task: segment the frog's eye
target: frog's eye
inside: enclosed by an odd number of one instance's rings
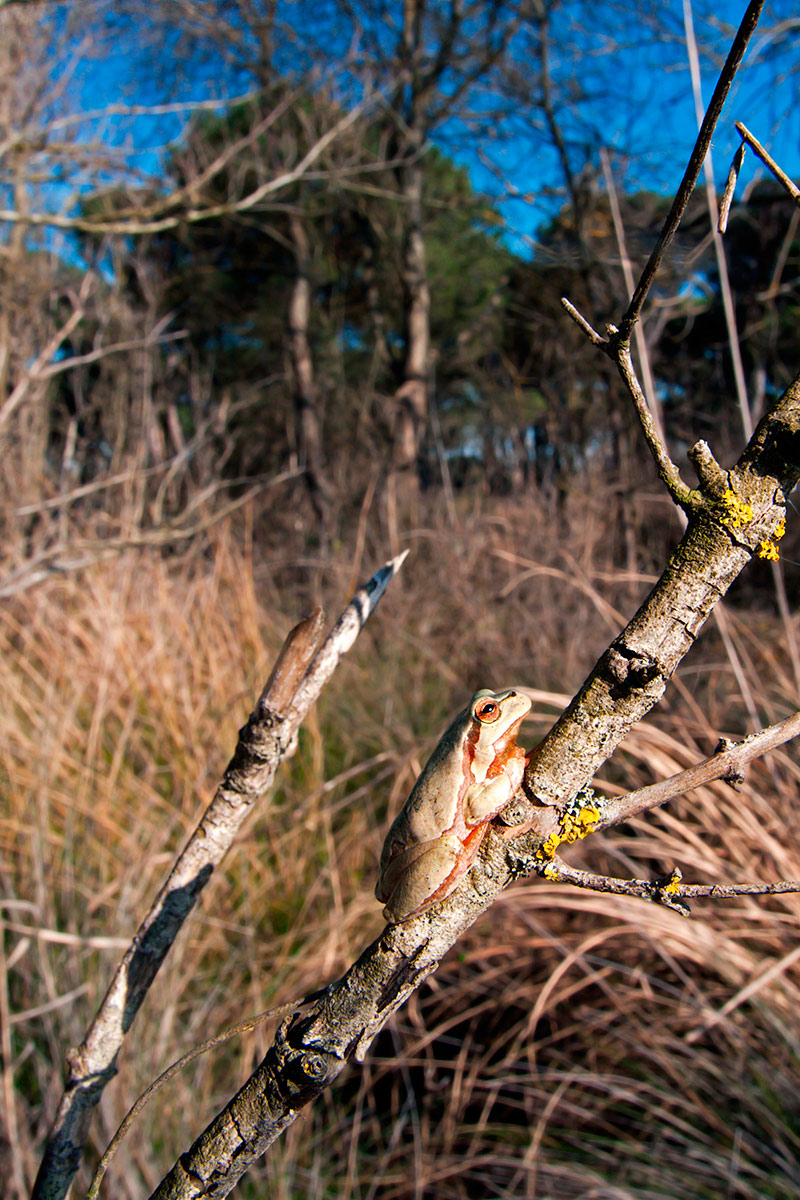
[[[497,720],[500,715],[500,705],[494,700],[490,698],[485,698],[479,702],[474,711],[477,719],[484,723],[491,723]]]

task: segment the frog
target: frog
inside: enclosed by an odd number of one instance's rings
[[[384,905],[383,916],[390,923],[399,923],[421,914],[454,891],[474,861],[491,821],[500,813],[521,786],[527,753],[515,742],[522,722],[532,703],[521,691],[510,689],[497,692],[481,688],[445,730],[389,830],[383,846],[375,895]]]

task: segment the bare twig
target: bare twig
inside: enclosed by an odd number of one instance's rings
[[[696,495],[682,480],[649,408],[644,392],[633,365],[630,349],[631,336],[638,323],[644,302],[660,266],[664,253],[674,237],[708,152],[714,131],[729,90],[760,16],[764,0],[751,0],[730,50],[703,120],[683,178],[655,246],[643,270],[628,307],[618,327],[608,326],[608,340],[600,337],[588,322],[568,300],[562,298],[562,304],[571,317],[587,335],[616,365],[634,404],[647,444],[656,463],[660,477],[677,504],[687,512],[695,505]],[[751,429],[746,427],[746,436],[750,437]]]
[[[722,70],[704,118],[685,173],[655,246],[641,276],[629,306],[620,324],[619,340],[627,341],[639,316],[646,297],[658,271],[665,251],[674,237],[700,172],[717,123],[732,83],[760,17],[765,0],[752,0],[745,13]]]
[[[561,297],[561,303],[567,313],[571,318],[586,335],[593,344],[599,348],[606,349],[608,345],[608,341],[598,333],[583,316],[579,311],[566,297]]]
[[[602,814],[596,825],[597,830],[617,824],[647,810],[660,806],[679,795],[719,779],[737,779],[750,761],[800,735],[800,711],[777,724],[767,727],[732,745],[724,745],[711,757],[666,779],[617,798],[607,798],[602,801]]]
[[[742,122],[736,122],[735,126],[741,137],[754,151],[797,204],[800,204],[800,190],[783,171],[760,142],[746,127]]]
[[[64,1195],[77,1168],[93,1110],[116,1069],[116,1060],[126,1034],[178,932],[202,890],[221,861],[256,802],[269,790],[280,762],[294,751],[298,729],[341,659],[351,646],[405,557],[405,553],[384,565],[355,595],[324,643],[319,647],[323,618],[320,610],[292,629],[257,706],[240,733],[238,745],[216,794],[175,865],[119,965],[101,1007],[81,1046],[68,1054],[68,1080],[34,1188],[34,1200],[53,1200]]]
[[[607,150],[603,147],[600,154],[601,163],[612,219],[619,256],[627,293],[632,296],[635,284],[631,262],[627,252],[624,226],[620,209],[616,188]],[[662,447],[667,445],[660,417],[659,405],[654,382],[647,343],[641,320],[634,326],[634,336],[642,377],[642,397]]]
[[[609,355],[615,362],[634,405],[644,437],[656,464],[659,476],[676,503],[686,510],[692,505],[694,497],[692,490],[682,479],[677,466],[670,456],[659,427],[648,404],[634,367],[629,342],[616,342],[612,335]]]
[[[622,879],[603,875],[569,865],[558,855],[541,867],[540,872],[550,880],[599,892],[632,896],[671,908],[686,916],[690,915],[686,900],[696,898],[729,899],[745,895],[774,895],[800,892],[800,881],[780,881],[773,883],[709,884],[683,884],[680,870],[676,868],[666,876],[653,880]]]
[[[717,227],[719,234],[724,234],[727,230],[728,220],[738,178],[745,155],[745,146],[742,142],[734,154],[721,201],[720,201]]]
[[[655,461],[659,475],[675,501],[686,511],[693,503],[693,491],[683,482],[677,467],[670,457],[661,429],[649,405],[633,364],[629,342],[620,341],[618,327],[607,325],[608,338],[603,338],[566,297],[561,297],[561,303],[567,313],[594,345],[600,349],[615,363],[632,400],[647,444]]]
[[[732,291],[729,276],[725,251],[721,236],[716,230],[719,218],[712,162],[712,152],[710,144],[703,163],[706,201],[709,212],[717,268],[737,397],[745,438],[749,439],[754,429],[746,385]],[[684,25],[697,121],[701,125],[702,115],[702,94],[699,57],[695,35],[691,0],[683,0]]]

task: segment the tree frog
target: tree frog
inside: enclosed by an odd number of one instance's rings
[[[521,785],[526,759],[525,751],[515,743],[522,720],[532,705],[530,699],[515,690],[496,692],[478,690],[468,705],[458,714],[442,736],[389,831],[381,855],[376,897],[385,903],[384,917],[393,924],[417,915],[452,892],[472,864],[490,821],[502,810]]]

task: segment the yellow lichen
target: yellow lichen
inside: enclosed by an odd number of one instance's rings
[[[659,889],[666,895],[671,895],[678,892],[682,879],[682,874],[679,868],[675,867],[672,871],[668,881]]]
[[[784,535],[786,529],[785,520],[781,520],[771,538],[764,539],[759,545],[757,549],[757,553],[760,558],[772,561],[778,561],[779,555],[777,544]]]
[[[753,520],[753,508],[748,502],[741,499],[733,489],[727,488],[722,496],[723,523],[735,530]]]
[[[536,857],[539,863],[546,863],[553,858],[560,844],[576,842],[594,831],[601,817],[600,807],[593,801],[594,795],[590,788],[579,793],[569,804],[560,818],[558,830],[549,836],[537,850]],[[544,874],[548,875],[545,868]]]
[[[538,852],[538,857],[543,860],[551,859],[555,854],[558,847],[562,840],[558,833],[554,833],[543,842]]]
[[[578,840],[594,831],[600,818],[599,808],[590,803],[584,805],[577,809],[568,808],[564,814],[560,823],[560,829],[562,834],[561,841],[572,842]]]

